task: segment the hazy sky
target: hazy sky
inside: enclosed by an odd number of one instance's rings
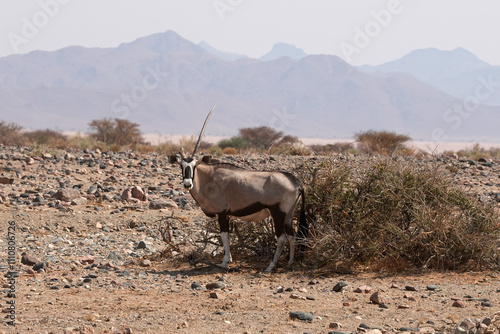
[[[500,41],[497,36],[500,31],[500,3],[496,0],[471,1],[467,0],[316,0],[303,1],[293,0],[104,0],[0,0],[0,57],[15,53],[25,53],[35,50],[54,50],[73,45],[80,45],[88,47],[114,47],[150,34],[172,30],[194,43],[204,41],[221,51],[244,54],[253,57],[259,57],[268,52],[274,43],[283,42],[295,45],[309,54],[335,54],[354,65],[383,63],[400,57],[415,49],[431,47],[447,50],[462,46],[490,64],[500,65]]]

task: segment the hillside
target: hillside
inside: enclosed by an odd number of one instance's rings
[[[197,134],[205,115],[214,104],[218,105],[207,129],[207,135],[232,136],[242,127],[267,125],[296,136],[323,138],[350,138],[355,132],[368,129],[385,129],[408,134],[415,139],[432,139],[432,131],[437,128],[443,128],[448,140],[488,140],[496,137],[500,117],[499,108],[480,106],[456,128],[456,120],[446,118],[447,110],[463,102],[406,75],[385,75],[367,73],[352,67],[336,56],[312,55],[296,60],[286,57],[268,61],[245,58],[229,61],[223,60],[171,31],[148,36],[112,49],[71,47],[52,52],[35,51],[25,55],[14,55],[0,59],[0,96],[2,100],[1,120],[16,122],[28,128],[48,128],[64,130],[86,131],[90,120],[105,117],[127,118],[131,121],[139,123],[143,132],[162,134]]]

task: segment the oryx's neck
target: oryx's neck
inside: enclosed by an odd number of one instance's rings
[[[214,167],[206,164],[200,164],[195,167],[193,182],[193,186],[190,190],[191,195],[198,201],[198,196],[201,190],[201,188],[205,187],[208,183],[210,183],[213,175]]]

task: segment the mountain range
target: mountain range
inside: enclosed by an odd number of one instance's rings
[[[493,66],[481,60],[470,52],[462,48],[457,48],[454,50],[444,51],[433,48],[415,50],[400,59],[377,66],[362,66],[357,68],[368,73],[398,73],[411,75],[419,80],[453,96],[461,99],[472,98],[476,95],[476,90],[479,90],[478,99],[482,103],[496,106],[500,106],[500,66]],[[484,83],[489,81],[489,85]],[[485,94],[480,94],[482,90]]]
[[[278,45],[270,53],[269,60],[254,59],[238,55],[231,59],[207,44],[197,45],[183,38],[172,30],[137,39],[114,48],[98,48],[70,47],[50,52],[40,51],[0,58],[0,120],[18,123],[26,128],[86,131],[90,120],[104,118],[125,118],[139,124],[143,133],[197,135],[206,114],[213,105],[217,105],[206,131],[206,135],[229,136],[237,134],[239,128],[266,125],[294,136],[318,138],[352,138],[354,133],[365,130],[388,130],[410,135],[413,139],[430,140],[495,140],[498,136],[497,126],[500,120],[500,107],[483,103],[472,106],[466,104],[467,100],[445,92],[408,71],[377,68],[355,68],[333,55],[307,55],[294,47]],[[470,71],[481,71],[480,67],[471,66]]]

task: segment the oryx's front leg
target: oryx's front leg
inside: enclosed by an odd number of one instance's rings
[[[221,233],[221,237],[224,250],[224,257],[223,261],[221,265],[222,267],[227,268],[229,262],[232,262],[232,256],[231,258],[229,239],[229,217],[225,214],[218,214],[218,220],[220,228]]]

